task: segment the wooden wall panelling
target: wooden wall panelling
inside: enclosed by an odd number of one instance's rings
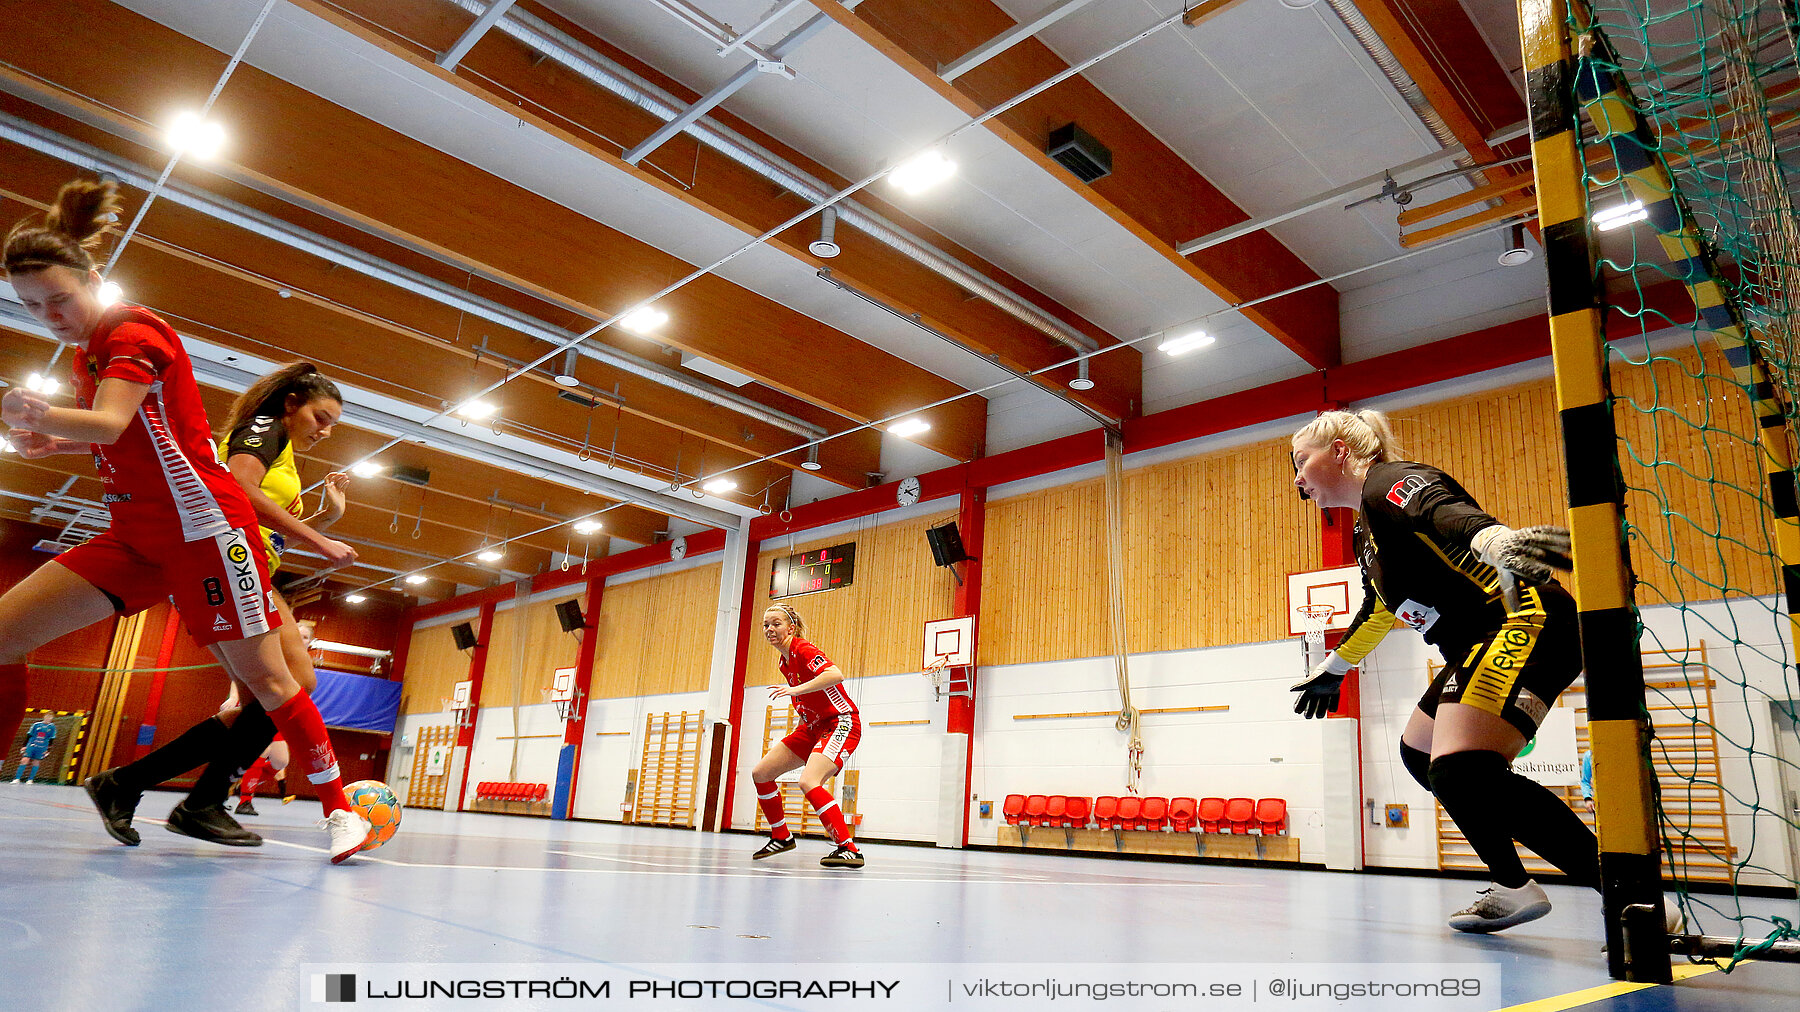
[[[402,688],[402,714],[444,712],[443,700],[451,695],[455,683],[468,677],[470,654],[456,648],[451,631],[453,623],[415,629],[412,634]]]
[[[760,552],[755,578],[760,582],[753,598],[758,620],[770,602],[768,582],[772,561],[790,555],[851,542],[856,544],[855,577],[850,587],[782,599],[802,616],[810,639],[849,677],[918,670],[924,621],[952,615],[955,579],[948,569],[935,566],[925,534],[927,528],[955,515],[953,508],[947,515],[906,520],[809,541],[782,542],[778,548]],[[746,685],[781,684],[775,653],[760,641],[753,649],[746,675]]]
[[[717,600],[721,567],[716,564],[608,586],[603,594],[590,698],[619,698],[706,690],[709,680],[714,623],[718,614]]]

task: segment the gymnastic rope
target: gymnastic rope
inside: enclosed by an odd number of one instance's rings
[[[1136,795],[1141,772],[1143,749],[1140,731],[1140,714],[1131,702],[1125,602],[1123,515],[1122,435],[1108,428],[1105,432],[1105,480],[1106,544],[1111,644],[1121,701],[1121,709],[1117,723],[1118,730],[1129,733],[1127,789]]]

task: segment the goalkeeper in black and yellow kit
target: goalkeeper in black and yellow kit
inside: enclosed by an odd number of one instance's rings
[[[1494,881],[1471,906],[1451,916],[1451,928],[1489,933],[1540,917],[1551,909],[1546,893],[1526,873],[1514,845],[1515,838],[1565,873],[1573,882],[1599,888],[1598,844],[1594,835],[1560,797],[1509,767],[1552,705],[1582,670],[1575,603],[1552,573],[1569,565],[1568,533],[1557,527],[1508,528],[1491,517],[1449,474],[1428,465],[1403,460],[1385,416],[1376,411],[1323,413],[1291,439],[1297,488],[1323,508],[1348,507],[1358,510],[1355,547],[1363,581],[1363,603],[1338,646],[1297,687],[1296,712],[1315,719],[1336,710],[1342,679],[1395,625],[1409,626],[1438,648],[1447,664],[1424,692],[1402,735],[1401,759],[1412,776],[1435,795],[1489,869]]]

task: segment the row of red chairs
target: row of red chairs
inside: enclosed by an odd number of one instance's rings
[[[1191,832],[1275,835],[1287,832],[1287,812],[1285,799],[1213,798],[1200,799],[1123,796],[1104,796],[1091,800],[1085,797],[1012,794],[1006,797],[1002,812],[1008,824],[1060,828],[1089,828],[1122,830]]]
[[[548,785],[540,783],[488,782],[479,782],[476,799],[527,802],[544,800],[548,793]]]

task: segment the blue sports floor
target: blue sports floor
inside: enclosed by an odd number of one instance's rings
[[[1464,880],[1105,860],[870,844],[862,872],[831,871],[816,865],[827,845],[804,839],[796,852],[752,864],[757,837],[411,810],[393,843],[336,868],[325,861],[316,805],[258,800],[263,816],[241,820],[268,840],[260,849],[226,849],[165,832],[158,821],[180,796],[152,792],[138,811],[143,845],[127,849],[108,838],[80,788],[4,784],[0,794],[0,1010],[312,1008],[307,963],[715,964],[920,963],[1157,964],[1488,963],[1500,967],[1501,994],[1485,1008],[1648,1010],[1800,1010],[1800,965],[1754,964],[1617,996],[1604,968],[1595,894],[1550,886],[1556,908],[1542,920],[1490,937],[1458,935],[1444,926],[1444,916],[1471,900],[1476,883]],[[668,1008],[788,1007],[780,1002],[655,1005]],[[1793,900],[1763,900],[1758,909],[1793,918]],[[601,1004],[515,1002],[484,1007],[607,1007]],[[1430,1010],[1431,1001],[1343,1006]],[[835,1008],[899,1007],[844,999]]]

